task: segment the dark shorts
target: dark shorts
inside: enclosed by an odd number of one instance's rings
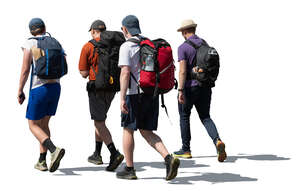
[[[30,120],[39,120],[46,116],[51,116],[55,115],[57,108],[59,100],[60,95],[61,87],[59,83],[52,83],[50,84],[46,84],[36,88],[30,90],[29,97],[28,105],[27,107],[26,118]]]
[[[127,95],[126,98],[126,104],[129,110],[129,114],[125,114],[121,113],[121,126],[127,128],[134,130],[140,129],[153,131],[157,130],[158,121],[159,109],[159,97],[153,98],[153,96],[151,95],[142,94],[138,95]]]
[[[107,117],[107,113],[110,107],[112,101],[115,95],[115,92],[99,91],[88,91],[89,101],[89,105],[91,117],[92,120],[101,121],[105,121]]]

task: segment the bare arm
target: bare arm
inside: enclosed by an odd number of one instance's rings
[[[26,97],[22,98],[21,95],[25,95],[24,94],[23,90],[28,78],[30,70],[30,67],[32,59],[32,55],[30,50],[24,49],[23,50],[23,62],[20,77],[18,93],[18,101],[21,105]]]
[[[80,73],[83,78],[87,78],[89,75],[89,71],[85,70],[87,71],[80,71]]]
[[[184,89],[186,78],[186,73],[187,75],[186,69],[187,65],[185,60],[181,60],[180,62],[179,75],[179,85],[178,89],[180,90]],[[178,98],[179,103],[183,104],[185,100],[184,99],[184,95],[182,91],[179,91]]]
[[[121,106],[120,104],[121,112],[124,113],[128,113],[128,108],[127,108],[125,99],[126,97],[126,93],[129,86],[130,72],[130,67],[128,66],[122,66],[121,70],[120,79],[120,90]]]

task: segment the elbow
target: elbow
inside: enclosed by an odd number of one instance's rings
[[[24,69],[26,70],[22,71],[21,75],[24,76],[28,76],[30,72],[30,69]]]
[[[87,78],[88,76],[89,75],[81,74],[82,78]]]
[[[186,71],[180,71],[179,74],[181,76],[186,76]]]
[[[80,73],[83,78],[87,78],[89,76],[89,72],[87,71],[80,71]]]
[[[124,79],[129,78],[130,74],[130,70],[122,70],[121,73],[121,78],[126,78]]]

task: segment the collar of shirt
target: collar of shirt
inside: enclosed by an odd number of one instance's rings
[[[193,39],[199,39],[199,37],[195,34],[194,34],[188,38],[188,40]]]

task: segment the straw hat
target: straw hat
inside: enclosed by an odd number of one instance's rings
[[[185,29],[192,28],[196,28],[197,26],[197,25],[193,20],[189,19],[190,20],[186,20],[182,21],[181,26],[177,31],[180,32]]]

